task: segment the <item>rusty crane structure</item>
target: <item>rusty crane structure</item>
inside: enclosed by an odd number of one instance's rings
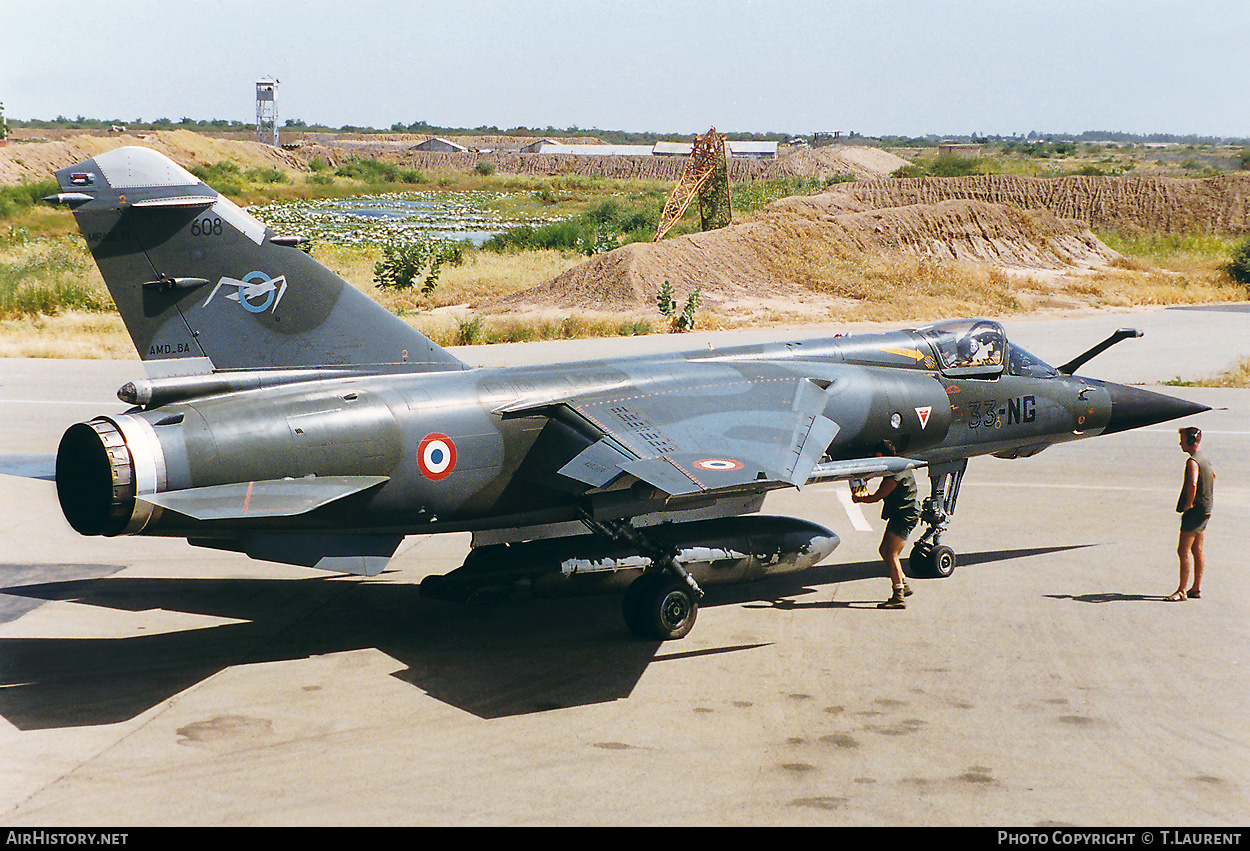
[[[665,203],[653,241],[659,241],[684,214],[691,201],[698,196],[702,231],[706,231],[725,226],[732,221],[725,139],[713,126],[704,136],[696,136],[689,156],[677,185]]]

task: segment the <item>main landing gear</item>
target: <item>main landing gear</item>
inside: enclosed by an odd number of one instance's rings
[[[623,617],[629,629],[640,638],[662,641],[684,638],[691,630],[697,618],[698,602],[704,594],[694,578],[675,558],[678,550],[659,547],[626,521],[597,521],[583,515],[582,521],[594,532],[614,540],[626,540],[650,559],[650,563],[641,575],[630,584],[623,598]]]
[[[928,527],[914,546],[910,554],[907,573],[918,578],[945,578],[952,574],[956,566],[956,554],[952,548],[939,544],[940,536],[947,526],[954,512],[960,486],[967,464],[967,459],[928,466],[932,493],[922,504],[921,520]]]

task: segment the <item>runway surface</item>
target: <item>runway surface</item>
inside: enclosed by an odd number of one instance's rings
[[[468,548],[467,536],[409,537],[383,575],[366,580],[259,562],[157,538],[80,538],[63,522],[50,481],[0,474],[0,825],[1067,825],[1244,826],[1250,819],[1250,618],[1250,577],[1240,545],[1250,526],[1250,390],[1161,389],[1217,408],[1193,419],[1219,472],[1202,601],[1163,602],[1176,585],[1176,499],[1184,461],[1173,423],[1056,447],[1028,460],[972,459],[947,543],[959,552],[960,566],[949,580],[917,581],[905,612],[877,610],[889,587],[875,553],[883,522],[868,513],[873,532],[856,532],[833,485],[770,495],[765,511],[809,518],[834,528],[844,541],[826,564],[798,576],[711,591],[688,639],[661,644],[636,641],[624,629],[617,597],[459,605],[420,599],[419,579],[456,568]],[[1080,371],[1103,379],[1151,384],[1211,374],[1250,352],[1250,322],[1244,311],[1168,311],[1005,322],[1009,335],[1039,356],[1060,363],[1122,326],[1142,326],[1146,338],[1122,343]],[[0,450],[11,470],[35,471],[70,423],[125,409],[112,394],[142,368],[133,362],[0,361]],[[473,349],[466,357],[480,363],[596,357],[670,346],[753,341],[776,331]]]

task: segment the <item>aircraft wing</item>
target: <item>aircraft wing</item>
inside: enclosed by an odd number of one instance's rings
[[[838,425],[823,415],[832,383],[799,376],[787,370],[756,363],[748,368],[736,367],[730,375],[722,371],[702,383],[688,374],[647,383],[638,387],[596,392],[536,405],[514,404],[500,411],[505,417],[543,413],[554,416],[575,416],[602,437],[560,468],[560,474],[595,487],[604,487],[625,472],[673,496],[764,487],[803,486],[838,431]]]

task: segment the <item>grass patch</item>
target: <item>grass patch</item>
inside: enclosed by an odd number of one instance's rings
[[[77,246],[68,238],[15,239],[10,231],[10,242],[0,249],[0,318],[8,319],[44,315],[52,316],[68,311],[95,313],[113,311],[114,305],[90,256],[80,242]]]
[[[0,220],[10,219],[20,212],[27,210],[36,205],[43,205],[43,198],[61,191],[59,185],[55,179],[50,178],[46,180],[0,187]]]
[[[632,336],[648,335],[655,331],[650,319],[635,317],[589,316],[582,314],[570,314],[560,317],[469,316],[456,319],[444,317],[421,317],[412,322],[415,328],[441,346],[454,346],[578,339],[597,337]]]
[[[650,241],[657,227],[660,210],[658,205],[634,199],[623,201],[611,196],[570,219],[546,224],[517,226],[491,238],[482,245],[485,250],[497,252],[511,252],[541,250],[556,250],[591,255],[608,251],[628,243]],[[546,187],[535,195],[541,203],[558,203],[558,197],[551,187]]]
[[[1231,367],[1216,375],[1207,378],[1196,380],[1186,380],[1175,378],[1165,383],[1170,386],[1233,388],[1250,388],[1250,358],[1242,358]]]

